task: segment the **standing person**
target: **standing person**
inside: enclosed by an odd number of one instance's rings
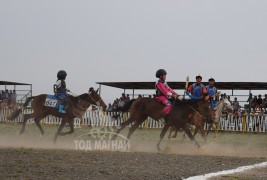
[[[196,75],[196,83],[193,84],[189,86],[189,88],[187,90],[187,96],[188,94],[191,99],[203,99],[201,98],[205,97],[205,100],[209,100],[208,93],[205,87],[202,83],[202,78],[199,74],[197,77]]]
[[[210,104],[210,108],[214,110],[216,104],[215,100],[215,96],[217,93],[217,89],[214,85],[215,81],[213,78],[210,78],[209,81],[209,85],[206,86],[206,89],[208,93],[209,97]]]
[[[235,97],[233,102],[232,103],[233,107],[233,111],[234,117],[237,117],[238,115],[239,108],[240,106],[238,100],[237,102],[237,97]]]
[[[260,108],[262,111],[262,107],[261,109],[263,101],[261,97],[261,95],[259,95],[257,101],[257,108]]]
[[[166,121],[166,116],[169,114],[172,107],[172,105],[170,100],[173,96],[173,98],[177,98],[178,96],[179,95],[175,93],[173,89],[172,89],[167,85],[166,78],[167,72],[163,69],[159,69],[156,73],[156,77],[160,79],[156,82],[155,88],[156,90],[156,99],[159,103],[160,102],[165,105],[164,109],[163,109],[161,121],[164,124]]]
[[[67,91],[69,91],[66,87],[66,82],[65,82],[67,74],[66,71],[62,70],[60,70],[57,74],[57,78],[58,78],[55,85],[55,90],[54,90],[57,97],[59,97],[63,102],[63,103],[59,105],[59,112],[64,113],[66,113],[65,108],[66,104],[67,106],[67,100],[66,102],[65,98],[67,95]]]
[[[265,94],[265,96],[262,102],[262,109],[263,107],[266,113],[267,101],[267,94]]]
[[[250,93],[247,101],[249,104],[249,112],[251,112],[252,104],[253,100],[253,96],[252,93]]]

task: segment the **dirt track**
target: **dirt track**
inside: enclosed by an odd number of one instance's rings
[[[41,179],[45,178],[52,179],[104,179],[180,179],[200,174],[234,168],[243,165],[247,165],[263,161],[259,159],[249,158],[213,157],[209,156],[170,155],[170,154],[136,153],[108,152],[87,152],[77,151],[55,150],[25,149],[0,149],[0,168],[1,172],[0,179],[12,178]]]
[[[181,141],[181,133],[177,140],[168,141],[165,139],[162,145],[164,151],[158,154],[154,146],[158,140],[159,130],[151,130],[139,129],[134,135],[131,144],[131,152],[89,151],[80,151],[74,150],[75,148],[73,141],[78,135],[88,132],[88,128],[76,129],[75,134],[64,137],[60,137],[58,144],[54,146],[52,139],[54,133],[57,127],[53,126],[45,126],[46,135],[40,139],[38,129],[33,125],[27,126],[27,133],[22,136],[17,136],[20,125],[1,124],[0,127],[0,175],[0,179],[65,179],[167,179],[181,179],[202,174],[224,170],[266,161],[267,157],[266,150],[266,135],[260,135],[220,134],[216,141],[210,137],[210,144],[205,144],[199,137],[197,138],[203,148],[197,149],[189,140]]]

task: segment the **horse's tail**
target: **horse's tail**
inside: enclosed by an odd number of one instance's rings
[[[118,112],[128,112],[130,109],[133,103],[136,99],[133,99],[131,100],[127,102],[126,102],[124,106],[117,109]],[[117,119],[118,119],[119,115],[118,114],[113,116],[112,117],[112,118]]]
[[[18,109],[14,111],[11,113],[12,114],[7,117],[8,120],[13,120],[17,117],[19,116],[19,115],[22,111],[22,109]],[[23,106],[23,107],[27,107],[29,103],[33,98],[34,100],[34,97],[30,97],[28,98],[27,98]]]
[[[34,96],[32,97],[27,98],[23,106],[23,107],[27,107],[30,101],[31,102],[33,98],[34,100]]]

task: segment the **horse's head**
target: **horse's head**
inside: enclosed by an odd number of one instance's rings
[[[211,122],[209,123],[213,122],[212,113],[213,110],[209,107],[210,103],[209,105],[209,102],[208,102],[204,100],[205,101],[199,101],[198,104],[198,108],[201,115],[205,118],[206,118],[206,122]]]
[[[233,112],[233,108],[230,102],[227,98],[223,98],[221,104],[222,102],[222,109],[226,109],[228,113],[229,112]]]
[[[93,104],[97,106],[101,106],[103,109],[104,111],[107,107],[107,106],[104,101],[103,101],[101,97],[98,93],[98,89],[99,90],[98,88],[96,91],[92,88],[90,88],[88,93],[90,101],[91,101],[91,104]]]

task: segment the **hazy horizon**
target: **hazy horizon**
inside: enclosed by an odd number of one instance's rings
[[[184,81],[188,74],[192,81],[196,75],[201,74],[205,82],[211,77],[219,81],[266,82],[265,74],[267,65],[267,35],[267,1],[261,0],[250,1],[246,0],[205,0],[199,1],[187,0],[167,1],[149,0],[125,1],[121,0],[107,1],[90,1],[52,0],[42,1],[26,0],[22,1],[16,0],[1,0],[0,5],[0,56],[2,68],[0,72],[1,80],[6,81],[23,82],[33,84],[33,94],[52,93],[57,72],[62,69],[66,70],[68,74],[66,81],[68,88],[77,95],[88,91],[89,87],[99,87],[95,82],[156,81],[155,75],[156,69],[163,68],[168,71],[167,81]],[[121,94],[122,90],[102,86],[102,96],[106,102],[110,102]]]

